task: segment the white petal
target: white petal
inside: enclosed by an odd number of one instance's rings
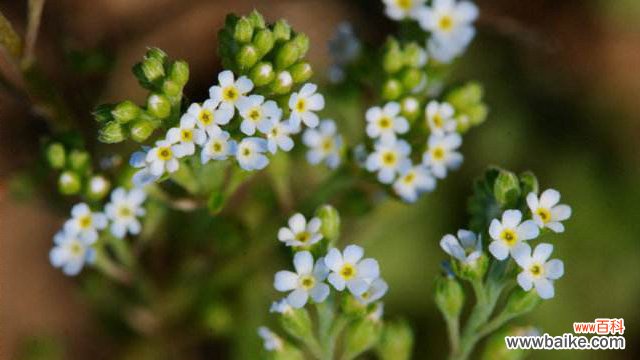
[[[545,275],[547,278],[555,280],[563,276],[564,272],[564,266],[562,261],[557,259],[552,259],[554,260],[551,260],[545,264]]]
[[[499,241],[494,241],[490,243],[489,248],[490,253],[497,259],[499,260],[503,260],[507,258],[509,254],[509,249],[503,242]]]
[[[566,205],[557,205],[551,209],[551,215],[553,220],[556,221],[562,221],[568,219],[571,215],[572,212],[570,207]]]
[[[529,240],[538,237],[539,233],[539,228],[535,222],[531,220],[527,220],[521,224],[517,227],[518,238],[521,240]]]
[[[87,204],[85,203],[80,203],[73,206],[71,212],[72,217],[79,217],[90,213],[91,211]]]
[[[359,278],[358,278],[347,281],[346,285],[350,292],[354,295],[358,296],[365,292],[368,289],[369,285],[366,280]]]
[[[465,257],[465,251],[460,245],[457,239],[451,234],[447,234],[442,238],[440,242],[440,246],[446,253],[455,258],[462,261]]]
[[[315,302],[319,303],[324,301],[328,296],[330,292],[330,289],[328,285],[323,283],[321,283],[317,285],[310,291],[310,295]]]
[[[550,222],[545,225],[545,226],[553,231],[557,233],[561,233],[564,232],[565,229],[563,224],[559,222]]]
[[[378,277],[380,273],[379,270],[379,265],[376,260],[371,258],[367,258],[358,263],[357,272],[358,276],[368,280],[372,280]]]
[[[293,240],[295,236],[291,230],[289,228],[283,227],[284,228],[280,228],[278,232],[278,240],[280,241],[284,241]]]
[[[287,296],[287,300],[290,305],[295,308],[302,308],[306,303],[308,299],[308,294],[305,290],[301,289],[296,289]]]
[[[219,84],[224,87],[233,84],[234,80],[234,76],[232,72],[230,70],[226,70],[219,73],[218,78]]]
[[[120,239],[124,238],[127,229],[124,223],[120,222],[113,222],[110,227],[110,230],[112,234],[116,237]]]
[[[493,239],[498,240],[500,239],[500,233],[502,232],[503,228],[502,224],[496,219],[493,219],[490,225],[489,232],[490,235]]]
[[[296,213],[289,219],[288,223],[290,228],[294,233],[298,233],[306,230],[306,221],[305,217],[301,214],[300,213]]]
[[[364,253],[364,251],[362,247],[355,245],[348,245],[344,250],[343,255],[344,261],[348,263],[355,264],[361,259]]]
[[[331,270],[335,272],[338,272],[342,266],[344,262],[343,263],[343,258],[339,250],[335,248],[331,248],[328,252],[324,259],[325,265]]]
[[[460,229],[457,234],[461,244],[463,248],[471,248],[475,247],[477,240],[476,234],[474,232],[463,229]]]
[[[294,267],[299,275],[308,274],[312,272],[314,264],[312,254],[308,251],[297,252],[294,256],[293,263],[294,263]]]
[[[534,282],[536,290],[542,299],[549,299],[554,297],[554,289],[553,285],[551,281],[546,279],[538,279]]]
[[[533,285],[533,281],[530,275],[527,271],[523,271],[517,275],[517,281],[523,290],[527,291],[531,290],[531,289]]]
[[[559,202],[560,198],[560,194],[557,190],[551,189],[547,189],[541,194],[540,199],[540,205],[541,207],[550,208],[557,204]]]
[[[333,285],[336,290],[340,291],[344,290],[346,285],[345,281],[341,276],[336,273],[330,273],[328,277],[328,282],[332,285]]]
[[[536,261],[541,262],[543,263],[547,261],[553,251],[553,245],[545,243],[540,243],[542,244],[537,245],[534,251],[533,252],[533,257]]]
[[[522,219],[522,213],[518,210],[507,210],[503,213],[502,218],[502,225],[507,228],[514,228],[519,225]]]
[[[253,86],[253,82],[250,79],[245,76],[241,76],[236,82],[236,86],[240,92],[240,93],[245,94],[252,90],[254,85]]]
[[[523,268],[527,269],[531,261],[531,247],[527,244],[521,242],[514,247],[511,252],[512,256],[518,265]]]
[[[274,281],[274,288],[279,291],[288,291],[296,288],[298,283],[298,275],[290,271],[280,271],[275,274]]]
[[[526,200],[526,201],[530,210],[533,212],[534,212],[538,209],[539,205],[538,198],[535,193],[531,192],[527,195]]]

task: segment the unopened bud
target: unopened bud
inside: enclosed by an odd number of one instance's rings
[[[128,123],[128,122],[137,118],[140,112],[140,108],[137,105],[130,101],[126,100],[116,105],[115,107],[111,112],[113,117],[118,123],[123,124]]]
[[[288,24],[285,19],[280,19],[274,24],[273,29],[273,34],[276,41],[287,41],[290,39],[291,35],[291,28]]]
[[[94,109],[92,113],[95,119],[98,123],[105,123],[114,119],[111,113],[114,107],[112,104],[102,104],[100,105],[99,105]]]
[[[295,35],[291,41],[294,45],[298,47],[298,59],[299,59],[305,56],[309,49],[310,43],[308,36],[302,33],[299,33]]]
[[[456,318],[460,315],[464,302],[464,293],[462,287],[457,280],[452,277],[446,276],[441,276],[436,279],[435,296],[435,303],[444,316],[448,318]]]
[[[82,173],[89,169],[91,159],[89,153],[85,151],[79,150],[73,150],[69,153],[67,161],[70,168],[78,173]]]
[[[328,239],[330,243],[335,243],[340,233],[340,216],[337,210],[333,207],[329,205],[324,205],[316,212],[316,216],[320,219],[322,223],[320,228],[320,232],[324,238]]]
[[[165,75],[164,66],[162,61],[154,57],[146,59],[142,61],[142,70],[145,76],[148,81],[153,82],[159,79]]]
[[[383,86],[382,91],[382,97],[386,100],[396,100],[402,95],[404,90],[402,85],[399,80],[393,79],[388,79]]]
[[[345,345],[344,346],[344,357],[348,359],[354,359],[359,355],[372,348],[379,340],[382,330],[382,323],[368,318],[364,318],[349,325],[345,331],[344,338]]]
[[[404,88],[410,90],[418,87],[424,80],[426,76],[423,71],[416,68],[407,68],[402,72],[401,79]]]
[[[253,10],[249,16],[247,17],[255,29],[263,29],[267,26],[263,17],[257,10]]]
[[[300,48],[292,42],[294,41],[290,41],[285,43],[277,50],[275,60],[275,65],[277,69],[283,69],[287,68],[295,63],[298,59],[300,55]]]
[[[250,71],[249,76],[252,81],[256,87],[264,86],[272,82],[275,77],[275,73],[272,66],[270,62],[261,62],[254,66]]]
[[[310,79],[313,74],[312,68],[310,64],[306,62],[302,62],[294,65],[289,69],[290,74],[291,73],[294,83],[298,84],[305,82]]]
[[[494,195],[499,205],[503,208],[512,208],[516,206],[521,194],[519,180],[516,175],[511,172],[505,170],[501,170],[494,184]]]
[[[293,80],[291,74],[287,71],[281,71],[277,76],[271,87],[272,90],[275,94],[282,95],[290,92],[293,85]]]
[[[143,142],[148,139],[153,132],[156,128],[155,124],[151,121],[142,118],[142,119],[137,120],[132,123],[129,129],[129,134],[132,139],[137,142]]]
[[[168,97],[171,98],[176,98],[180,96],[182,92],[183,87],[177,83],[169,79],[167,79],[163,82],[162,87],[162,93]]]
[[[524,171],[520,176],[520,183],[523,194],[528,194],[532,192],[538,195],[539,189],[539,184],[536,176],[530,171]]]
[[[413,343],[413,333],[408,324],[404,321],[396,321],[392,322],[387,322],[384,327],[377,350],[377,352],[381,360],[407,360],[411,358]]]
[[[298,309],[293,309],[282,314],[280,321],[282,328],[291,336],[297,339],[302,340],[310,339],[314,336],[313,331],[313,325],[309,314],[305,308]]]
[[[184,86],[188,82],[189,78],[189,66],[187,62],[182,60],[179,60],[174,62],[171,66],[169,74],[169,78],[180,86]]]
[[[61,194],[68,195],[78,194],[81,189],[81,181],[80,177],[77,173],[70,171],[65,171],[60,174],[58,181],[58,188]]]
[[[253,36],[254,28],[253,24],[251,22],[248,18],[240,18],[235,25],[234,32],[234,39],[241,44],[245,44],[250,42]]]
[[[417,68],[421,68],[426,64],[427,60],[427,54],[425,50],[416,43],[411,43],[406,45],[403,51],[404,58],[404,62],[407,66]]]
[[[486,120],[489,110],[485,104],[480,103],[463,110],[469,118],[470,124],[475,126],[480,124]]]
[[[66,158],[66,154],[65,149],[63,145],[59,143],[51,143],[46,149],[46,158],[50,167],[54,169],[60,169],[64,167]]]
[[[252,45],[248,44],[243,46],[240,50],[236,56],[236,61],[241,70],[245,70],[250,68],[255,65],[259,58],[258,50]]]
[[[420,108],[420,102],[414,97],[410,96],[405,98],[401,102],[401,113],[411,124],[419,117],[421,109]]]
[[[147,104],[147,108],[150,114],[160,119],[165,119],[170,115],[171,109],[171,105],[169,100],[166,96],[159,94],[153,94],[148,97]]]
[[[512,317],[519,316],[527,313],[532,311],[541,301],[541,297],[534,291],[525,291],[518,287],[510,294],[507,300],[505,307],[505,313]]]
[[[98,140],[104,143],[115,143],[123,141],[126,137],[122,125],[114,121],[112,121],[105,124],[99,131]]]
[[[265,55],[274,47],[275,39],[273,33],[268,29],[262,29],[256,33],[253,39],[253,43],[261,57]]]
[[[446,97],[446,101],[448,102],[457,109],[463,109],[479,103],[482,101],[483,89],[481,85],[475,82],[470,82],[452,91]]]
[[[399,47],[399,45],[396,40],[391,40],[386,43],[385,50],[383,57],[383,67],[384,71],[390,74],[393,74],[401,70],[404,64],[402,53]]]
[[[145,59],[153,59],[157,60],[161,62],[165,62],[168,58],[168,55],[162,50],[158,48],[153,47],[148,49],[147,53],[145,55]]]
[[[457,261],[453,262],[454,272],[459,276],[464,279],[471,280],[481,280],[484,276],[488,268],[489,260],[485,254],[481,254],[478,258],[472,261],[468,262]]]
[[[98,175],[90,178],[87,185],[86,194],[88,198],[95,201],[104,198],[107,194],[110,188],[110,182],[103,176]]]

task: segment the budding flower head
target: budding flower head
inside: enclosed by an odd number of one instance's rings
[[[110,186],[109,181],[105,177],[97,175],[99,176],[94,176],[89,179],[86,192],[87,192],[87,197],[93,200],[97,200],[101,199],[108,193]]]
[[[379,343],[377,347],[377,351],[382,359],[410,360],[411,356],[414,338],[413,337],[413,333],[409,325],[404,321],[393,321],[385,324]]]
[[[451,318],[455,318],[459,316],[464,303],[464,292],[459,282],[450,276],[440,276],[436,279],[435,294],[435,300],[436,304],[445,317]]]
[[[137,118],[140,112],[140,108],[132,102],[127,100],[122,102],[115,106],[111,113],[114,119],[119,123],[124,124],[129,122]]]
[[[511,172],[502,170],[499,174],[494,184],[494,195],[499,205],[503,207],[515,207],[521,195],[520,182],[517,176]]]
[[[46,158],[50,166],[54,169],[60,169],[64,167],[66,158],[66,154],[64,146],[60,143],[53,143],[48,145],[45,151]]]
[[[165,119],[170,115],[171,109],[171,104],[168,98],[161,94],[152,94],[148,97],[147,104],[147,108],[150,114],[160,119]]]
[[[121,124],[115,121],[110,121],[105,124],[99,131],[98,139],[104,143],[115,143],[123,141],[126,137],[124,129]]]
[[[81,190],[82,183],[80,177],[76,172],[70,171],[65,171],[60,174],[58,181],[58,188],[60,192],[65,195],[69,195],[76,194]]]
[[[320,219],[321,222],[320,233],[331,242],[335,242],[340,234],[340,216],[337,210],[332,206],[328,205],[324,205],[316,212],[316,216]]]

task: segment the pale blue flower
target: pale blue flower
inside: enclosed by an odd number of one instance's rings
[[[246,170],[259,170],[264,168],[268,165],[269,161],[267,157],[263,154],[267,151],[267,142],[265,139],[254,137],[250,137],[248,138],[244,138],[238,145],[236,153],[236,158],[240,167]]]
[[[203,146],[201,153],[201,160],[202,164],[206,163],[210,160],[224,160],[236,154],[237,146],[236,141],[230,139],[230,134],[217,126],[213,126],[207,132],[209,136],[207,141]]]
[[[94,263],[96,254],[95,250],[91,247],[90,243],[80,237],[76,234],[63,230],[54,235],[54,245],[49,254],[50,261],[53,266],[57,268],[61,268],[66,275],[73,276],[78,274],[82,269],[86,263]]]
[[[76,235],[85,241],[90,244],[94,243],[98,238],[98,230],[105,229],[108,223],[107,217],[103,213],[97,212],[92,212],[88,205],[85,203],[80,203],[73,206],[71,212],[72,217],[64,223],[64,228],[65,232],[71,235]]]
[[[304,306],[310,297],[317,303],[323,302],[329,294],[330,290],[328,285],[323,282],[328,275],[328,271],[322,258],[318,259],[315,263],[313,257],[309,251],[302,251],[296,253],[293,260],[295,272],[289,271],[280,271],[275,274],[274,283],[275,289],[282,292],[290,291],[287,297],[287,302],[294,308],[300,308]]]
[[[336,290],[341,291],[347,288],[353,295],[358,296],[362,294],[369,289],[371,282],[380,276],[378,261],[372,258],[362,259],[364,252],[362,247],[355,245],[348,245],[341,253],[336,247],[329,250],[324,260],[326,266],[331,272],[328,277],[329,282]]]
[[[334,120],[323,120],[317,129],[307,129],[303,134],[303,142],[309,149],[306,155],[308,162],[313,165],[323,162],[330,168],[334,169],[338,167],[340,163],[340,155],[342,150],[343,144],[342,136],[338,134]]]
[[[146,198],[146,193],[139,188],[135,188],[127,192],[124,188],[120,187],[111,192],[111,201],[105,205],[105,212],[107,216],[111,221],[110,231],[116,238],[123,238],[128,233],[135,235],[139,234],[141,230],[141,225],[138,218],[144,216],[146,212],[142,205]]]

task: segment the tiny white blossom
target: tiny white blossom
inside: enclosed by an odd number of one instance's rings
[[[355,297],[360,303],[364,305],[368,305],[380,299],[385,295],[388,290],[388,284],[381,278],[376,278],[369,284],[367,289],[359,295],[355,295]]]
[[[237,102],[244,97],[253,89],[254,85],[250,79],[245,76],[242,76],[236,80],[232,71],[226,70],[218,75],[219,84],[211,87],[209,90],[210,98],[216,103],[220,103],[220,107],[232,112],[234,112],[234,106],[237,106]]]
[[[242,140],[237,147],[236,158],[240,167],[246,170],[260,170],[264,168],[268,165],[269,161],[267,157],[263,154],[267,151],[267,143],[265,139],[254,137],[249,137]]]
[[[367,135],[372,138],[387,137],[394,137],[398,134],[405,134],[409,129],[409,125],[406,119],[400,115],[401,107],[397,102],[389,102],[382,108],[377,106],[368,109],[366,113],[367,126],[366,129]]]
[[[531,220],[522,221],[522,213],[518,210],[506,210],[502,215],[502,222],[497,219],[493,219],[490,225],[489,234],[493,240],[489,246],[489,250],[494,257],[499,260],[503,260],[507,258],[510,252],[513,254],[513,248],[521,242],[536,238],[539,234],[539,229],[535,222]]]
[[[292,129],[297,132],[300,128],[301,121],[308,127],[314,128],[318,125],[319,121],[318,115],[316,113],[324,108],[325,104],[324,98],[321,94],[317,93],[317,85],[310,83],[308,83],[303,86],[299,92],[292,93],[288,103],[291,113],[289,121]]]
[[[201,105],[197,103],[192,103],[187,110],[187,112],[182,116],[194,118],[196,124],[201,130],[208,131],[218,125],[224,125],[228,123],[233,116],[234,112],[233,108],[227,107],[218,107],[218,102],[211,99],[208,99]]]
[[[296,272],[288,271],[280,271],[275,274],[274,285],[275,289],[282,292],[291,291],[287,297],[287,302],[294,308],[300,308],[305,305],[310,297],[317,303],[322,302],[326,299],[330,291],[329,286],[323,282],[327,278],[328,271],[322,258],[318,259],[315,263],[311,254],[308,250],[295,253],[293,261]]]
[[[560,222],[568,219],[571,215],[571,208],[567,205],[557,203],[560,201],[560,193],[553,189],[546,189],[541,195],[539,199],[534,192],[529,193],[526,198],[527,203],[532,215],[533,219],[541,229],[546,227],[557,233],[564,232],[564,225]]]
[[[561,260],[555,259],[547,261],[553,250],[553,245],[544,243],[539,244],[531,254],[532,249],[527,243],[522,243],[514,248],[513,253],[514,260],[523,270],[517,277],[518,284],[526,291],[530,291],[533,286],[542,299],[549,299],[554,297],[554,292],[553,281],[563,276],[564,272],[564,266]]]
[[[286,298],[281,299],[281,300],[273,302],[270,308],[270,312],[274,313],[286,314],[290,313],[294,310],[288,302]]]
[[[440,242],[440,247],[448,254],[461,262],[468,264],[475,262],[482,254],[482,246],[481,237],[470,231],[461,229],[457,233],[457,239],[454,235],[448,234],[443,237]]]
[[[243,133],[250,136],[255,134],[256,128],[262,133],[266,133],[272,126],[274,120],[280,118],[282,112],[275,102],[271,100],[264,102],[264,97],[260,95],[251,95],[237,101],[237,107],[243,120],[241,123],[240,128]]]
[[[455,131],[457,124],[454,118],[454,108],[448,103],[444,102],[440,103],[436,101],[430,101],[425,109],[425,117],[428,127],[433,134],[442,135],[446,133]]]
[[[50,261],[53,266],[57,268],[61,268],[64,273],[70,276],[77,275],[82,269],[85,263],[91,263],[95,261],[95,251],[87,241],[81,238],[76,234],[70,233],[63,229],[54,236],[54,245],[49,254]]]
[[[173,144],[166,140],[161,140],[156,142],[155,147],[150,149],[146,156],[146,161],[148,169],[151,175],[158,177],[162,176],[165,172],[170,173],[177,171],[179,167],[179,163],[177,159],[177,153],[179,153],[178,144]]]
[[[276,119],[272,124],[271,128],[267,132],[268,149],[272,154],[276,153],[278,148],[286,152],[290,151],[294,147],[294,143],[290,136],[292,132],[288,122],[280,121]]]
[[[329,168],[334,169],[338,167],[340,163],[340,156],[343,144],[342,136],[338,134],[334,120],[323,120],[317,129],[307,129],[303,134],[303,142],[309,149],[305,156],[310,164],[315,165],[324,162]]]
[[[393,185],[394,190],[404,201],[412,203],[416,201],[421,193],[425,192],[434,191],[436,184],[436,180],[427,168],[421,164],[416,166],[410,167],[403,171]]]
[[[230,139],[230,134],[217,126],[214,126],[207,130],[208,138],[207,142],[203,145],[201,153],[201,163],[204,164],[211,160],[224,160],[236,154],[237,144],[234,140]]]
[[[180,158],[192,155],[195,153],[195,145],[202,145],[206,140],[206,136],[205,131],[198,128],[196,128],[196,119],[191,116],[183,116],[180,121],[180,126],[169,129],[166,136],[166,141],[172,144],[177,144],[173,146],[175,154],[174,154],[176,158]]]
[[[269,351],[273,351],[277,352],[283,350],[283,343],[282,339],[268,328],[264,326],[258,327],[258,335],[263,339],[263,343],[265,350]]]
[[[386,7],[385,10],[385,14],[390,18],[394,20],[402,20],[408,18],[415,18],[419,14],[419,10],[424,6],[425,0],[383,0]]]
[[[147,155],[150,149],[148,146],[143,146],[141,151],[137,151],[132,154],[129,162],[132,167],[140,169],[133,175],[132,180],[133,184],[137,187],[141,187],[157,180],[159,176],[152,175],[150,171],[149,165],[146,160]]]
[[[71,212],[72,217],[65,222],[64,227],[65,232],[70,235],[77,235],[89,244],[94,243],[98,238],[98,230],[104,229],[108,223],[107,218],[103,213],[97,212],[92,212],[88,205],[85,203],[80,203],[73,206]]]
[[[362,247],[355,245],[348,245],[342,253],[337,249],[333,248],[329,250],[324,260],[326,265],[331,271],[328,278],[329,283],[335,287],[339,292],[346,288],[355,296],[359,296],[367,290],[372,281],[380,276],[378,261],[372,258],[362,259],[364,252]]]
[[[454,170],[460,167],[463,161],[463,155],[456,151],[460,146],[462,142],[461,136],[456,133],[451,133],[443,136],[440,136],[436,134],[432,134],[429,136],[427,149],[423,155],[423,164],[429,167],[432,173],[438,178],[445,178],[447,174],[448,169]]]
[[[110,229],[112,234],[118,238],[123,238],[128,233],[135,235],[140,233],[141,227],[138,217],[144,216],[146,212],[142,206],[146,198],[145,192],[140,189],[133,189],[128,192],[120,186],[111,193],[111,202],[105,205],[105,212],[107,216],[111,221]]]
[[[411,152],[411,147],[406,141],[393,138],[382,138],[375,143],[374,148],[374,152],[369,155],[366,162],[366,167],[369,172],[378,172],[378,180],[385,184],[391,184],[396,178],[396,174],[402,173],[411,166],[411,162],[408,157]]]
[[[303,215],[299,213],[297,213],[290,218],[288,222],[289,227],[281,227],[278,233],[278,240],[283,242],[288,246],[309,246],[314,244],[321,240],[322,236],[319,232],[321,225],[321,220],[316,217],[311,218],[308,223]]]

